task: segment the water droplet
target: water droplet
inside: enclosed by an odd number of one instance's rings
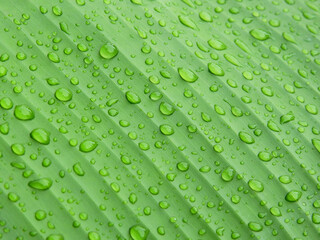
[[[55,63],[59,63],[60,62],[60,58],[59,57],[56,53],[52,52],[49,52],[47,56],[48,56],[49,60],[50,60]]]
[[[160,112],[164,115],[169,116],[173,114],[175,110],[173,106],[170,104],[165,102],[161,102],[159,106],[159,108]]]
[[[0,105],[3,109],[8,110],[12,108],[13,107],[13,103],[11,99],[7,97],[3,97],[0,101]]]
[[[320,224],[320,214],[318,213],[313,213],[312,216],[312,222],[315,224]]]
[[[51,234],[45,239],[48,240],[65,240],[63,236],[64,235],[58,234]]]
[[[80,164],[80,162],[78,162],[74,164],[73,167],[74,172],[79,176],[84,176],[85,174],[85,173]]]
[[[286,175],[283,175],[279,177],[279,181],[284,184],[288,184],[292,182],[292,180],[290,176]]]
[[[0,66],[0,77],[6,76],[7,72],[7,68],[3,66]]]
[[[270,37],[269,33],[266,32],[266,31],[259,29],[254,29],[250,31],[251,36],[258,40],[263,41],[269,39]]]
[[[92,140],[88,139],[90,140],[84,140],[84,141],[80,143],[79,148],[80,151],[86,153],[93,151],[98,145],[98,143],[96,141]]]
[[[282,216],[280,209],[276,207],[272,207],[271,209],[270,207],[270,213],[275,216],[278,216],[276,217]]]
[[[137,104],[141,102],[141,100],[139,96],[135,93],[131,91],[127,91],[125,95],[127,100],[132,104]]]
[[[252,180],[249,180],[248,184],[250,188],[254,191],[258,192],[262,192],[264,190],[264,186],[263,186],[262,182],[259,181],[254,179],[250,179]]]
[[[34,189],[41,190],[45,190],[49,189],[52,185],[52,180],[48,178],[39,178],[41,179],[34,180],[29,182],[28,185],[30,187]]]
[[[195,23],[189,18],[186,16],[179,15],[178,17],[180,22],[185,26],[190,28],[193,29],[197,29],[197,27]]]
[[[205,11],[201,11],[199,14],[200,19],[206,22],[212,22],[213,20],[212,16],[207,12]]]
[[[212,38],[209,40],[208,41],[209,46],[210,46],[215,49],[218,50],[223,50],[227,49],[227,46],[222,42],[217,39],[213,38]]]
[[[108,60],[113,58],[118,55],[118,50],[116,46],[111,43],[108,43],[104,45],[100,48],[100,52],[99,52],[101,57],[105,59],[109,59]]]
[[[294,190],[290,191],[290,192],[286,194],[285,199],[286,201],[291,202],[296,202],[301,198],[302,194],[302,192],[297,190]]]
[[[61,30],[66,33],[69,34],[70,34],[69,31],[69,30],[68,26],[66,22],[60,22],[59,25]]]
[[[88,239],[91,240],[100,240],[101,238],[99,234],[99,233],[91,231],[91,232],[88,233]]]
[[[33,130],[32,129],[31,135],[30,133],[31,138],[41,144],[48,145],[50,142],[50,133],[44,129],[40,128],[38,128]]]
[[[226,181],[224,182],[229,182],[233,180],[235,173],[234,169],[230,167],[228,167],[222,171],[221,176],[222,180]]]
[[[25,121],[34,119],[34,113],[31,108],[26,105],[17,105],[14,110],[14,115],[17,119]]]
[[[240,131],[239,134],[239,138],[244,142],[248,144],[253,144],[255,141],[253,137],[248,133],[243,131]]]
[[[174,134],[174,130],[172,126],[171,128],[171,126],[167,124],[162,124],[164,125],[160,125],[160,130],[162,134],[166,135],[170,135]]]
[[[181,171],[182,172],[186,172],[189,168],[189,164],[187,162],[181,161],[183,162],[179,162],[177,165],[177,169]]]
[[[208,66],[209,72],[217,76],[224,76],[224,74],[225,74],[223,69],[218,65],[214,63],[209,63]]]
[[[37,210],[35,213],[35,219],[39,221],[44,220],[46,218],[47,214],[44,210]]]
[[[20,200],[19,194],[18,196],[16,193],[10,192],[8,194],[8,199],[12,202],[18,202],[16,201]]]
[[[284,124],[294,120],[295,118],[295,117],[292,111],[291,111],[286,114],[281,116],[280,119],[280,124]]]
[[[273,120],[269,120],[267,124],[267,127],[271,130],[275,132],[280,132],[281,130],[278,126]]]
[[[131,2],[132,3],[138,5],[142,5],[142,0],[130,0]]]
[[[24,155],[25,153],[25,149],[23,145],[21,144],[19,144],[15,143],[17,144],[12,144],[11,147],[12,152],[17,155],[20,156]]]
[[[258,156],[260,160],[267,162],[271,160],[273,157],[271,153],[264,151],[260,151],[262,152],[259,152]]]
[[[314,115],[317,115],[318,114],[318,110],[316,106],[312,104],[307,104],[305,107],[306,110],[310,113]]]
[[[198,78],[198,77],[192,70],[185,68],[178,68],[178,72],[181,78],[187,82],[191,83],[195,82]]]
[[[149,230],[142,226],[138,225],[133,225],[135,226],[132,226],[129,230],[130,237],[134,240],[147,240],[147,238],[149,234]]]
[[[241,64],[238,60],[238,59],[233,56],[234,55],[228,54],[224,54],[225,59],[232,64],[236,66],[241,66]]]
[[[71,100],[73,96],[72,92],[68,89],[64,88],[61,88],[57,89],[55,93],[55,97],[59,100],[63,102],[66,102]]]
[[[314,146],[318,151],[320,154],[320,139],[314,139],[316,138],[312,139],[312,143]]]
[[[256,222],[250,222],[249,221],[248,226],[250,229],[251,230],[255,232],[259,232],[263,230],[263,229],[262,225]]]

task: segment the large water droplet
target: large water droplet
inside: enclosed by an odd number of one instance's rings
[[[139,225],[134,225],[136,226],[132,226],[129,230],[130,237],[134,240],[146,240],[149,234],[149,230],[144,227]]]
[[[111,59],[115,57],[118,53],[118,50],[116,46],[111,43],[108,43],[104,45],[100,48],[100,52],[99,52],[101,57],[105,59]]]
[[[32,139],[33,139],[39,143],[41,144],[48,145],[50,142],[50,133],[44,129],[40,128],[37,128],[32,131],[30,135]]]
[[[194,82],[198,79],[198,77],[192,70],[185,68],[178,68],[178,72],[181,78],[187,82],[193,83]]]
[[[17,105],[14,110],[14,114],[17,119],[25,121],[27,120],[31,120],[34,119],[34,113],[31,108],[26,105]]]
[[[73,96],[72,92],[68,89],[64,88],[61,88],[57,89],[55,93],[55,97],[59,100],[63,102],[66,102],[71,100]]]
[[[162,134],[167,135],[172,135],[174,132],[173,126],[172,128],[171,126],[167,124],[162,124],[164,125],[160,125],[160,130]]]
[[[250,31],[251,36],[258,40],[263,41],[269,39],[270,35],[266,31],[259,29],[254,29]]]
[[[127,100],[129,100],[127,101],[133,104],[137,104],[141,102],[141,100],[139,96],[135,93],[131,91],[127,91],[125,95]]]
[[[173,106],[170,104],[165,102],[161,102],[159,106],[159,109],[162,114],[168,116],[173,114],[175,110]]]
[[[302,194],[302,192],[297,190],[294,190],[290,191],[290,192],[286,194],[285,199],[289,202],[296,202],[301,198]]]
[[[39,178],[41,179],[34,180],[29,182],[28,185],[30,187],[34,189],[41,190],[45,190],[49,189],[52,185],[52,180],[48,178]]]
[[[250,179],[252,180],[249,180],[248,184],[250,188],[254,191],[258,192],[262,192],[264,190],[264,186],[263,186],[262,182],[259,181],[254,179]]]
[[[214,63],[209,63],[208,66],[209,72],[217,76],[224,76],[224,74],[225,74],[223,69],[218,65]]]
[[[88,139],[90,140],[85,140],[82,142],[81,143],[79,146],[79,150],[82,152],[83,152],[87,153],[93,151],[98,145],[98,143],[96,141],[92,140]]]
[[[248,144],[251,144],[255,142],[254,138],[248,133],[244,132],[245,131],[240,131],[239,134],[239,138],[244,142]]]

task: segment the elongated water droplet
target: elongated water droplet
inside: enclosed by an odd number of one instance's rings
[[[49,132],[42,128],[37,128],[32,131],[30,135],[32,139],[36,141],[41,144],[48,145],[50,142],[50,134]]]
[[[251,36],[258,40],[263,41],[269,39],[270,35],[266,31],[259,29],[254,29],[250,31]]]
[[[199,14],[200,19],[206,22],[211,22],[213,21],[213,17],[207,12],[205,11],[201,11]]]
[[[34,180],[29,182],[28,185],[30,187],[34,189],[41,190],[45,190],[49,189],[52,185],[52,180],[48,178],[39,178],[41,179]]]
[[[269,120],[267,124],[267,127],[271,130],[275,132],[280,132],[281,130],[278,126],[273,120]]]
[[[212,37],[209,41],[208,39],[208,44],[213,48],[217,50],[223,50],[227,49],[227,47],[224,43],[217,39],[213,38]]]
[[[209,63],[208,66],[209,72],[217,76],[224,76],[224,74],[225,74],[223,69],[218,65],[214,63]]]
[[[280,124],[284,124],[294,120],[295,118],[295,117],[292,111],[291,111],[286,114],[281,116],[280,119]]]
[[[63,236],[64,235],[58,234],[51,234],[45,239],[48,240],[65,240]]]
[[[131,91],[127,91],[125,95],[127,100],[128,100],[129,103],[133,104],[137,104],[141,102],[141,100],[139,96],[135,93]]]
[[[248,225],[249,229],[255,232],[259,232],[263,230],[263,226],[260,224],[256,222],[249,222]]]
[[[320,154],[320,139],[314,139],[316,138],[312,139],[312,143],[313,145],[318,151]]]
[[[239,138],[244,142],[248,144],[252,144],[256,141],[254,139],[250,134],[243,131],[240,131],[239,134]]]
[[[178,68],[178,72],[181,78],[187,82],[191,83],[195,82],[198,78],[198,77],[192,70],[185,68]]]
[[[224,54],[225,59],[232,64],[236,66],[241,66],[241,64],[233,55],[229,54]]]
[[[70,34],[69,31],[69,30],[68,26],[66,22],[60,22],[59,25],[61,30],[66,33],[69,34]]]
[[[49,60],[50,60],[55,63],[59,63],[60,62],[60,58],[59,57],[56,53],[52,52],[49,52],[47,56],[48,56]]]
[[[197,26],[189,17],[180,15],[178,17],[180,22],[185,26],[190,28],[193,29],[197,29]]]
[[[75,164],[74,163],[73,168],[74,172],[79,176],[84,176],[85,174],[85,173],[81,166],[80,162],[79,162]]]
[[[88,139],[89,140],[84,140],[79,146],[79,150],[82,152],[87,153],[93,151],[98,145],[98,143],[96,141]]]
[[[287,193],[285,197],[286,201],[291,202],[297,202],[301,197],[302,196],[302,192],[297,190],[293,190],[291,191],[288,193]]]

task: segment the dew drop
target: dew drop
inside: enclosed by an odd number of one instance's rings
[[[96,141],[92,140],[88,139],[90,140],[84,140],[84,141],[80,143],[79,148],[80,151],[86,153],[93,151],[98,145],[98,143]]]
[[[41,190],[45,190],[49,189],[52,185],[52,180],[48,178],[39,178],[41,179],[34,180],[29,182],[28,185],[30,187],[34,189]]]
[[[34,113],[32,109],[26,105],[17,105],[14,110],[14,115],[17,119],[25,121],[34,119]]]
[[[108,43],[106,44],[101,47],[99,52],[101,57],[108,60],[113,58],[118,55],[118,50],[116,46],[111,43]]]
[[[192,70],[185,68],[178,68],[178,72],[181,78],[187,82],[191,83],[195,82],[198,78],[198,77]]]
[[[59,100],[63,102],[66,102],[71,100],[73,96],[72,92],[68,89],[64,88],[61,88],[57,89],[55,93],[55,97]]]
[[[31,138],[41,144],[48,145],[50,142],[50,133],[44,129],[42,128],[38,128],[33,130],[32,129],[31,135],[30,133]]]

